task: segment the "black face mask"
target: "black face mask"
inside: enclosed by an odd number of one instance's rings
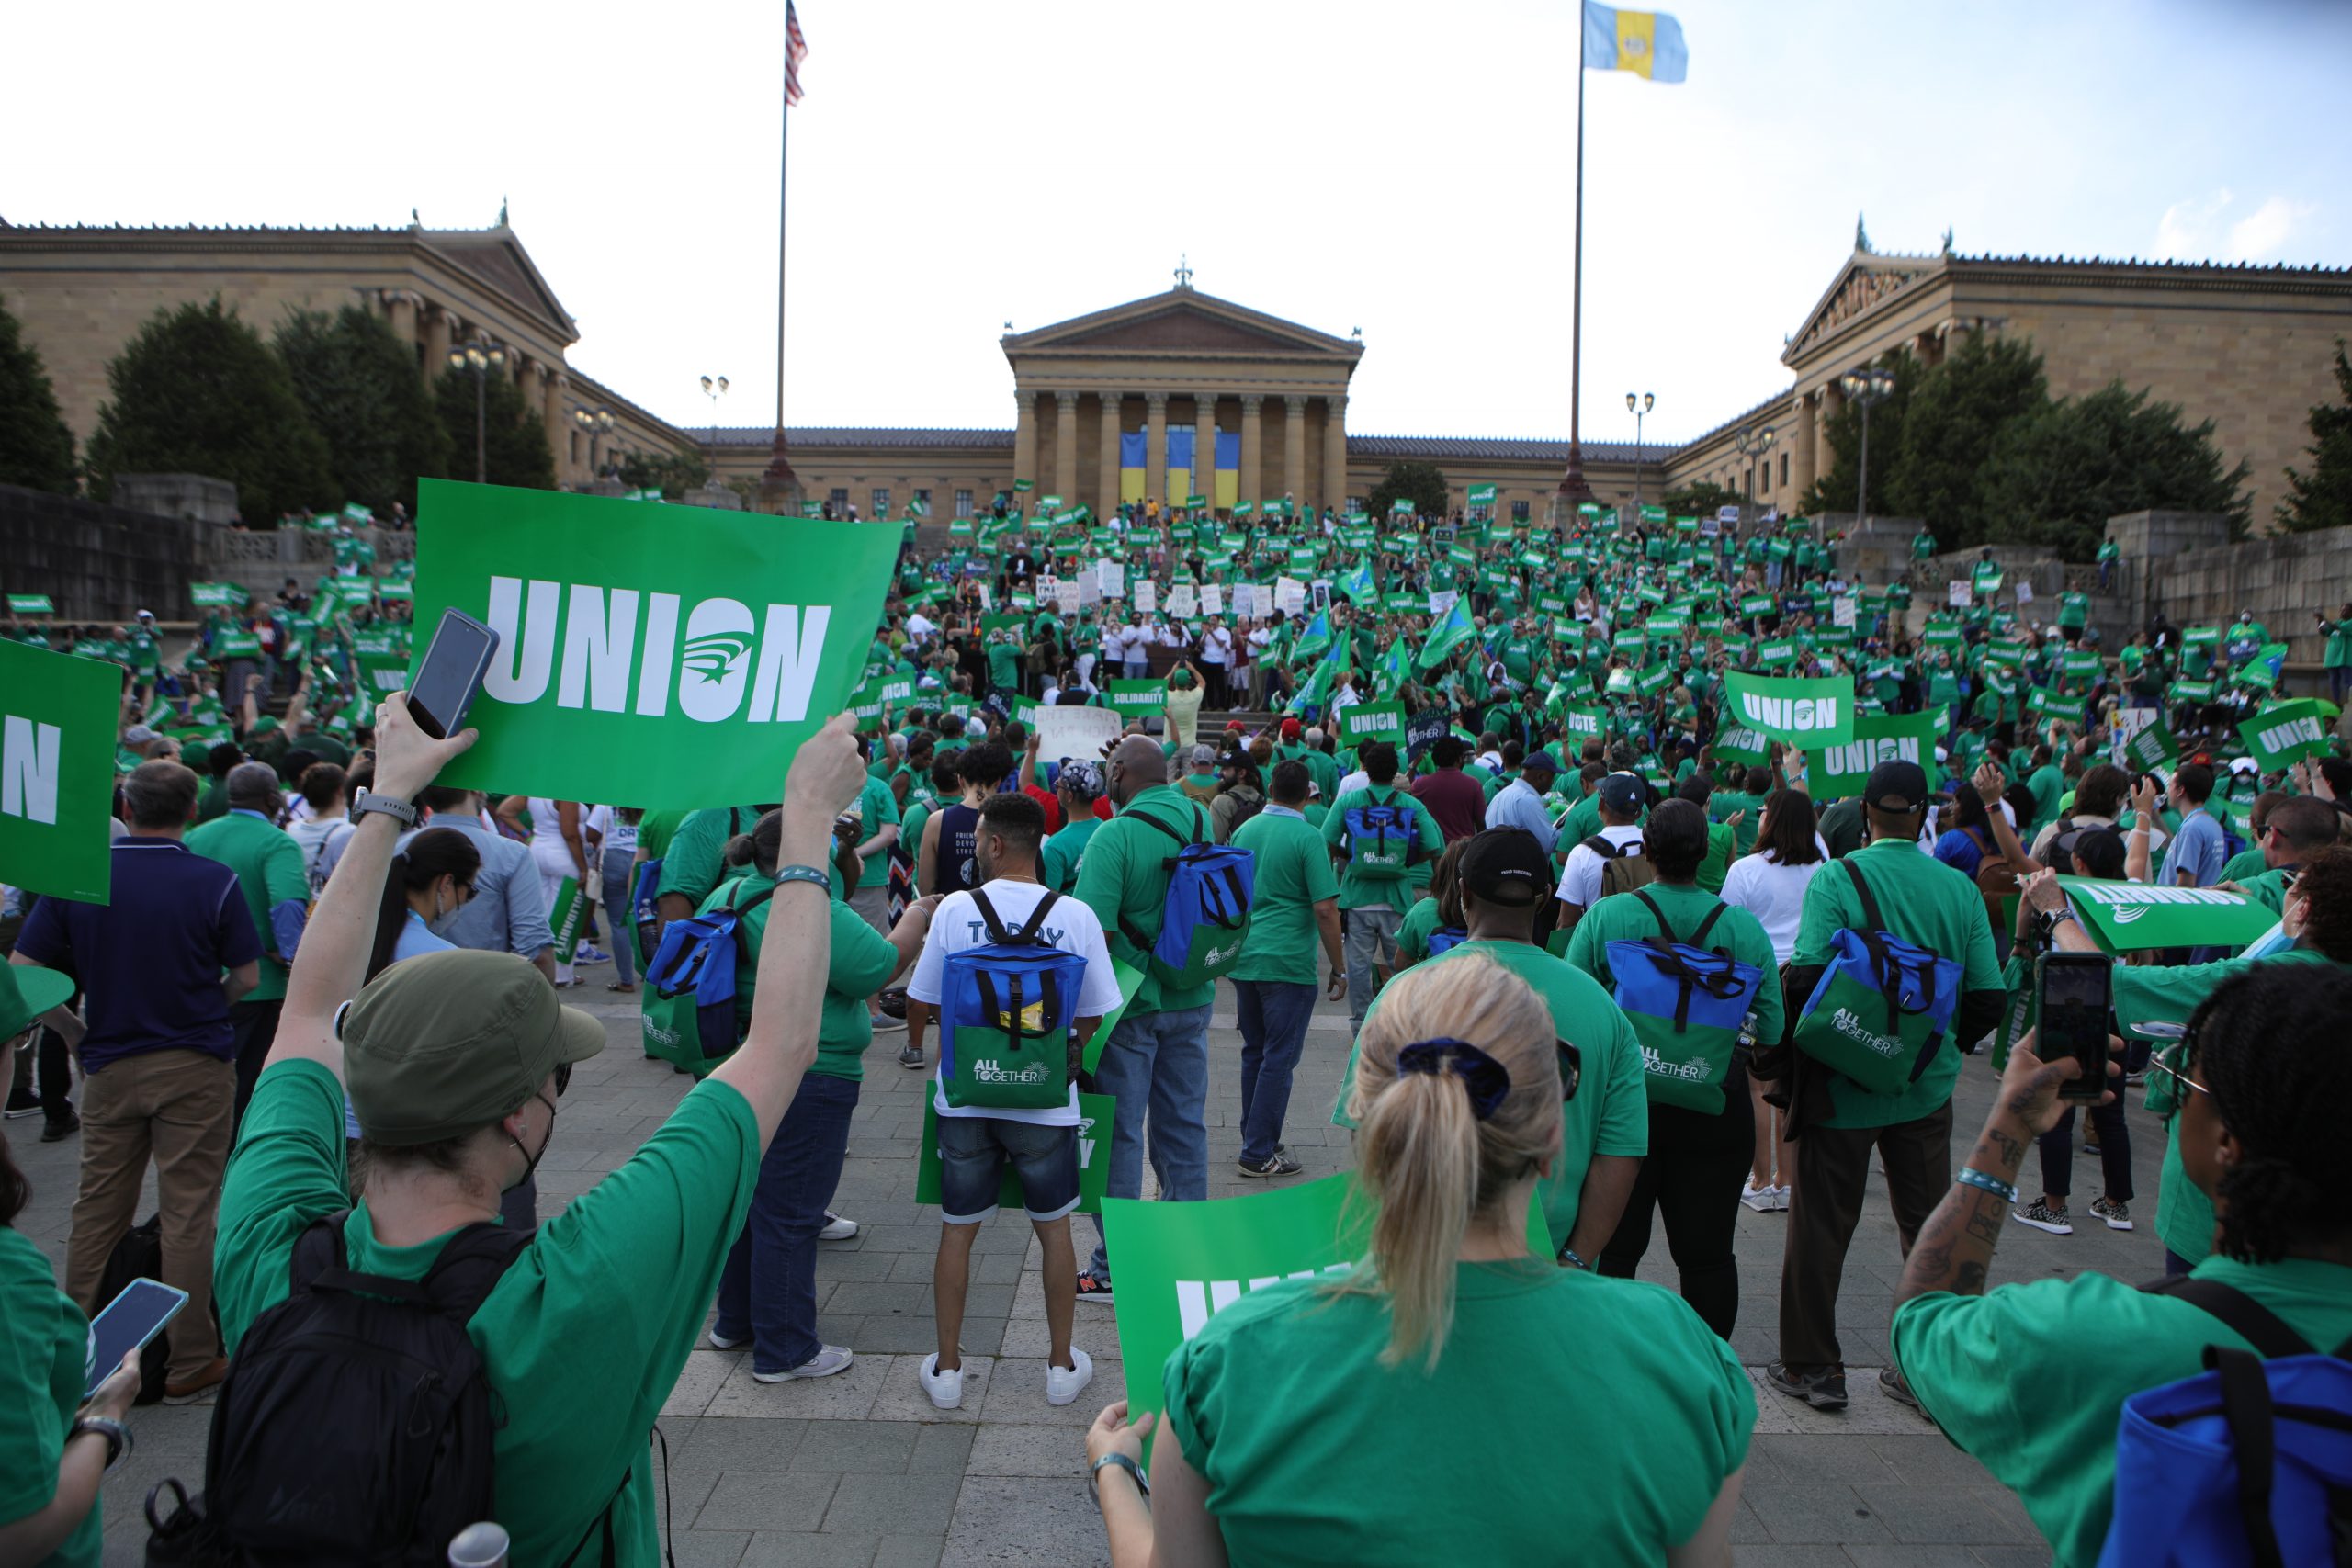
[[[535,1091],[532,1099],[547,1105],[550,1112],[549,1124],[538,1152],[526,1154],[526,1170],[505,1190],[512,1190],[530,1181],[552,1140],[552,1134],[557,1116],[557,1108],[554,1102]],[[523,1146],[518,1140],[510,1139],[519,1150]],[[560,1084],[557,1093],[562,1093]]]

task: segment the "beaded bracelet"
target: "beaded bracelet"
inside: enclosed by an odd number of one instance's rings
[[[822,869],[807,865],[795,864],[779,867],[774,878],[775,886],[780,888],[791,883],[807,883],[816,886],[830,897],[832,884],[831,875]]]
[[[2017,1187],[1970,1167],[1962,1167],[1955,1174],[1955,1181],[1991,1192],[2000,1197],[2007,1202],[2015,1204],[2018,1197]]]

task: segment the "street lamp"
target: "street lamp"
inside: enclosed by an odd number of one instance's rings
[[[590,461],[592,475],[603,477],[597,467],[599,438],[610,434],[616,425],[616,418],[609,410],[574,409],[572,416],[575,425],[589,435],[591,440]]]
[[[1635,501],[1637,523],[1640,515],[1642,496],[1641,486],[1641,466],[1643,452],[1641,430],[1643,417],[1655,406],[1655,395],[1650,393],[1641,394],[1637,404],[1636,395],[1630,391],[1625,395],[1625,404],[1629,411],[1635,412],[1636,422]]]
[[[471,372],[477,382],[477,483],[486,483],[486,381],[489,371],[494,367],[503,368],[507,351],[486,337],[480,337],[449,350],[447,358],[450,368],[463,372]]]
[[[1868,516],[1868,444],[1871,409],[1892,394],[1896,378],[1891,367],[1869,366],[1844,373],[1838,380],[1846,399],[1860,405],[1862,418],[1856,519],[1858,527]]]
[[[1769,453],[1777,441],[1777,431],[1768,426],[1759,430],[1750,426],[1744,426],[1735,434],[1735,448],[1744,460],[1746,501],[1743,515],[1743,525],[1747,521],[1746,513],[1753,509],[1755,459],[1761,458],[1769,460]]]
[[[714,449],[714,462],[718,433],[718,404],[721,398],[728,392],[729,386],[729,378],[723,375],[715,378],[708,376],[700,377],[701,389],[713,404],[713,423],[711,429],[711,439]]]

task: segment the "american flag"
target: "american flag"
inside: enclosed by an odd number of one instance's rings
[[[798,21],[793,0],[787,0],[786,23],[786,51],[785,96],[787,106],[797,105],[803,97],[797,73],[799,65],[808,53],[808,45]]]

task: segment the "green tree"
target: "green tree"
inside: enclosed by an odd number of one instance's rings
[[[1894,369],[1895,383],[1888,397],[1871,411],[1870,513],[1893,515],[1890,483],[1894,457],[1901,451],[1908,408],[1922,374],[1917,362],[1908,354],[1892,351],[1878,361]],[[1826,433],[1835,458],[1830,468],[1800,498],[1799,511],[1809,517],[1833,513],[1857,513],[1866,509],[1857,506],[1862,428],[1861,409],[1850,400],[1826,422]]]
[[[530,408],[511,378],[495,368],[483,379],[483,448],[488,483],[523,488],[556,489],[553,459],[538,412]],[[435,380],[435,392],[439,416],[450,442],[452,474],[469,480],[476,476],[477,384],[473,372],[447,369]]]
[[[1716,514],[1724,505],[1742,505],[1744,498],[1740,492],[1710,480],[1701,479],[1666,494],[1660,502],[1670,518],[1679,516],[1709,516]]]
[[[73,435],[63,420],[40,352],[24,340],[19,323],[0,301],[0,483],[66,494],[74,493],[77,485]]]
[[[383,319],[352,304],[333,314],[297,310],[278,328],[275,342],[305,408],[327,445],[331,468],[344,500],[366,504],[382,513],[397,502],[415,513],[419,478],[448,476],[450,440],[417,368],[416,352]]]
[[[280,515],[305,506],[325,508],[340,504],[325,444],[308,418],[285,365],[242,318],[218,298],[157,311],[107,367],[111,400],[103,406],[85,457],[92,492],[104,499],[119,473],[187,472],[225,479],[237,486],[240,513],[253,527],[273,526]]]
[[[1390,465],[1386,474],[1372,492],[1367,503],[1369,512],[1376,520],[1387,518],[1392,503],[1398,499],[1410,500],[1418,514],[1430,517],[1448,516],[1451,513],[1450,489],[1442,471],[1434,464],[1420,462],[1400,462]]]
[[[2306,473],[2288,468],[2289,498],[2276,509],[2276,521],[2288,532],[2304,532],[2352,524],[2352,363],[2347,363],[2346,341],[2340,338],[2335,343],[2334,373],[2343,400],[2312,406],[2309,415],[2312,465]],[[0,408],[0,441],[5,439],[5,408]]]
[[[1982,333],[1968,334],[1955,353],[1920,377],[1900,424],[1899,443],[1873,444],[1873,459],[1887,463],[1888,483],[1883,491],[1895,515],[1923,518],[1946,550],[1970,547],[1984,542],[1987,525],[1979,505],[1978,485],[1998,434],[2013,420],[2036,412],[2049,402],[2041,359],[2027,340],[1996,339]]]
[[[618,470],[621,482],[631,488],[656,488],[669,500],[680,500],[687,490],[702,488],[709,477],[709,466],[698,453],[630,452],[625,457]]]
[[[2222,513],[2230,518],[2233,536],[2244,536],[2251,505],[2244,484],[2250,470],[2244,460],[2226,471],[2211,421],[2187,427],[2177,406],[2150,401],[2146,392],[2129,392],[2120,380],[2085,397],[2057,400],[2006,423],[1995,438],[1979,485],[1979,504],[1990,542],[2037,544],[2053,547],[2065,559],[2083,563],[2093,559],[2109,517],[2142,510],[2159,509]]]

